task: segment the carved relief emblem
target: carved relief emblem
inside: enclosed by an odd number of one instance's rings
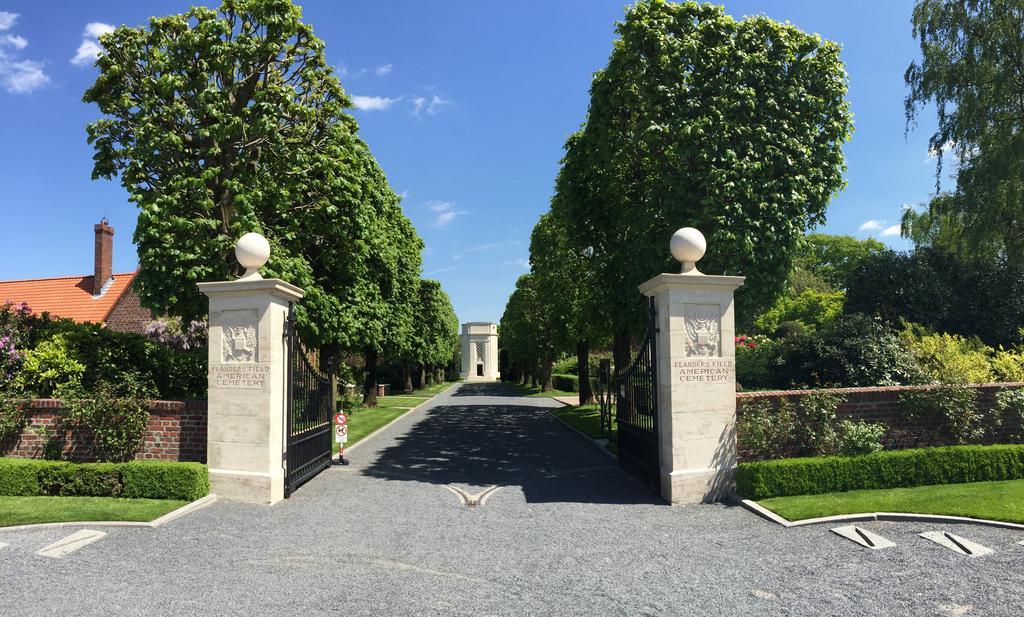
[[[716,304],[684,304],[684,320],[686,339],[686,357],[721,357],[721,306]]]
[[[257,343],[256,310],[238,310],[236,311],[224,311],[222,321],[222,362],[255,362],[257,358]]]

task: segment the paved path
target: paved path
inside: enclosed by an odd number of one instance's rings
[[[285,502],[269,509],[223,501],[158,529],[104,528],[108,536],[56,560],[34,554],[38,549],[69,534],[71,529],[0,533],[0,583],[0,615],[303,615],[900,615],[1024,615],[1024,533],[978,527],[885,523],[863,525],[896,542],[896,547],[880,551],[865,550],[818,527],[783,530],[738,508],[722,506],[668,508],[619,470],[607,456],[546,413],[553,401],[512,396],[499,385],[463,385],[413,412],[352,452],[353,466],[322,473]],[[919,538],[915,533],[933,529],[951,530],[996,550],[992,555],[971,560]],[[491,485],[502,486],[481,508],[464,507],[448,484],[476,493]]]

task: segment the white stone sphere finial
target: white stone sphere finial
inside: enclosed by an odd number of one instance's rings
[[[254,232],[250,232],[242,236],[235,245],[235,253],[238,263],[246,269],[240,280],[248,280],[263,279],[258,270],[268,261],[270,254],[270,245],[264,236]]]
[[[670,250],[674,258],[682,264],[682,274],[700,275],[695,263],[702,258],[706,251],[706,239],[700,231],[691,227],[682,227],[674,233],[670,241]]]

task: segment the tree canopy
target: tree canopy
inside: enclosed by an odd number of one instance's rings
[[[553,204],[571,225],[576,249],[592,256],[600,296],[596,301],[617,333],[635,330],[643,323],[643,302],[635,287],[651,276],[674,268],[666,245],[671,234],[684,224],[702,229],[708,240],[708,252],[701,264],[703,272],[747,275],[747,282],[737,298],[740,318],[768,305],[783,287],[803,232],[824,221],[827,202],[844,185],[842,145],[852,133],[851,115],[846,100],[847,80],[838,45],[762,16],[734,20],[719,6],[689,2],[678,4],[654,0],[635,3],[617,27],[618,37],[606,68],[595,73],[586,121],[580,132],[569,138]]]
[[[1015,265],[1024,262],[1024,81],[1024,0],[917,0],[912,17],[914,34],[920,44],[921,58],[911,63],[904,76],[909,89],[905,102],[908,131],[926,105],[935,104],[937,125],[928,142],[936,161],[936,191],[940,191],[946,151],[954,156],[956,188],[931,200],[926,213],[907,212],[903,227],[915,240],[924,237],[954,242],[938,248],[949,250],[957,245],[991,255],[993,244]]]
[[[237,237],[254,230],[266,235],[274,250],[264,271],[304,288],[307,296],[297,307],[301,332],[308,343],[339,349],[394,351],[407,344],[412,334],[412,301],[417,294],[422,244],[370,150],[358,136],[356,121],[345,111],[351,104],[324,55],[324,45],[301,19],[301,11],[288,0],[225,0],[217,10],[197,6],[180,15],[151,18],[148,27],[123,27],[101,37],[100,74],[83,99],[97,104],[104,116],[88,126],[89,141],[95,148],[93,177],[119,178],[140,211],[135,237],[141,262],[137,286],[143,302],[155,311],[190,318],[206,314],[206,299],[196,290],[195,282],[222,279],[239,272],[232,249]]]

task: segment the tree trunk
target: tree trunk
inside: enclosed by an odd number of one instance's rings
[[[617,374],[626,370],[629,366],[631,355],[631,345],[629,331],[615,331],[613,342],[614,370]]]
[[[366,374],[364,389],[363,406],[369,408],[378,407],[377,396],[378,385],[377,382],[377,368],[378,352],[373,347],[367,347],[364,352],[364,358]]]
[[[525,364],[521,362],[520,365],[522,384],[524,386],[528,385],[529,375],[530,372]]]
[[[539,363],[532,363],[530,372],[531,378],[531,388],[538,388],[539,367]]]
[[[437,367],[435,379],[438,384],[443,383],[445,378],[444,375],[444,369],[441,367]]]
[[[593,404],[593,393],[591,385],[589,369],[589,342],[585,340],[579,340],[576,346],[577,364],[580,404]]]
[[[423,364],[420,364],[418,368],[418,377],[417,388],[422,390],[425,386],[426,380],[425,372],[425,368]]]
[[[548,392],[553,389],[552,376],[554,360],[546,359],[541,362],[540,372],[541,374],[541,388],[543,392]]]
[[[434,378],[433,380],[434,375],[432,367],[428,367],[426,370],[426,386],[430,386],[434,385]]]
[[[414,391],[411,372],[408,362],[403,362],[404,384],[404,392],[408,394]]]

